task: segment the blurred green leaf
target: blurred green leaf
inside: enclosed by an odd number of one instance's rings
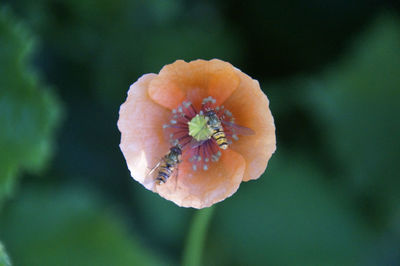
[[[341,176],[346,178],[356,194],[371,197],[383,214],[380,219],[386,220],[385,213],[394,213],[400,202],[400,196],[399,192],[400,182],[399,176],[400,168],[398,161],[400,154],[400,143],[399,139],[400,123],[400,18],[392,14],[382,14],[366,32],[355,41],[353,47],[342,60],[323,73],[321,77],[309,82],[306,86],[304,95],[310,101],[306,102],[309,109],[320,122],[324,133],[324,137],[331,155],[344,167],[340,170]]]
[[[11,266],[11,263],[8,257],[8,255],[7,255],[3,246],[0,241],[0,266]]]
[[[72,265],[76,266],[93,265],[99,266],[104,265],[165,265],[169,264],[167,260],[161,258],[143,246],[133,233],[127,230],[126,226],[113,211],[96,197],[84,189],[44,189],[36,186],[29,189],[24,189],[21,197],[17,200],[6,205],[0,220],[0,233],[8,248],[9,253],[15,260],[15,265],[39,265],[43,266],[50,265]]]
[[[292,154],[279,149],[270,162],[266,173],[258,180],[242,184],[238,192],[231,198],[221,203],[216,213],[215,222],[207,242],[208,265],[355,265],[362,261],[366,245],[370,240],[368,231],[365,225],[357,215],[341,189],[325,182],[324,175],[313,162],[308,160],[304,155]]]
[[[28,0],[22,0],[14,4],[19,9],[51,48],[50,52],[53,58],[62,60],[52,63],[57,65],[57,70],[63,75],[69,75],[68,79],[63,81],[60,86],[75,88],[79,86],[82,92],[91,92],[101,104],[113,110],[119,105],[131,83],[144,73],[157,72],[165,65],[173,62],[178,59],[191,60],[201,58],[210,59],[215,57],[230,61],[239,59],[242,41],[233,34],[233,30],[224,24],[214,5],[207,2],[194,2],[189,5],[181,0],[166,1],[154,0],[142,0],[132,1],[116,0],[111,3],[107,1],[80,1],[76,0],[66,1],[41,0],[33,2]],[[78,68],[80,75],[74,75]],[[205,12],[207,19],[202,16]]]
[[[133,197],[129,206],[135,206],[137,211],[140,215],[136,219],[142,226],[142,234],[143,234],[156,245],[162,247],[158,252],[162,254],[168,254],[175,250],[179,250],[179,254],[184,243],[193,211],[193,210],[186,208],[182,208],[169,201],[166,200],[158,195],[143,188],[143,186],[135,182],[134,184],[130,184]],[[160,224],[160,217],[162,217],[162,221]]]
[[[16,177],[21,170],[34,171],[40,170],[49,158],[52,147],[53,132],[60,114],[60,105],[54,94],[38,80],[37,76],[29,67],[29,61],[33,48],[33,41],[32,37],[24,26],[16,21],[6,9],[0,9],[0,122],[1,126],[0,135],[0,202],[7,195],[11,193]]]

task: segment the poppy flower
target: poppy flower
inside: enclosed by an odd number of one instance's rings
[[[259,178],[266,168],[269,160],[276,148],[274,120],[269,109],[269,101],[260,88],[259,83],[228,63],[217,59],[209,60],[197,60],[189,62],[178,60],[171,64],[164,66],[158,74],[146,74],[130,86],[126,102],[121,105],[119,114],[118,127],[121,133],[121,149],[133,178],[147,188],[180,206],[198,208],[208,207],[227,198],[237,191],[241,182]],[[170,175],[166,174],[165,183],[155,182],[160,171],[159,166],[170,152],[172,147],[178,147],[182,154],[179,162],[175,165],[165,164],[167,168],[173,166]],[[211,125],[212,118],[210,113],[215,115],[215,120],[220,127],[223,139]]]

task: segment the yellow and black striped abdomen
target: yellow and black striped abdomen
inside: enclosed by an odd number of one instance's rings
[[[172,174],[173,172],[175,167],[165,162],[163,162],[159,167],[159,169],[158,174],[156,179],[156,183],[159,184],[165,183]]]
[[[222,149],[227,149],[228,147],[228,142],[225,133],[220,129],[215,129],[212,135],[212,136],[215,140],[216,141],[218,146]]]

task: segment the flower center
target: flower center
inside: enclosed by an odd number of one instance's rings
[[[221,150],[228,148],[231,143],[239,139],[237,134],[246,135],[237,131],[239,126],[235,124],[235,120],[230,111],[221,106],[215,106],[216,100],[210,96],[202,100],[201,110],[197,110],[190,101],[185,101],[177,108],[173,110],[170,122],[163,125],[165,132],[169,138],[171,146],[180,145],[184,159],[190,162],[194,171],[199,170],[208,170],[210,164],[218,161],[222,155]]]
[[[206,140],[211,138],[212,134],[212,132],[207,125],[207,121],[208,119],[207,117],[203,115],[198,114],[193,118],[192,118],[190,122],[188,122],[189,131],[189,135],[193,137],[196,141],[201,141]]]

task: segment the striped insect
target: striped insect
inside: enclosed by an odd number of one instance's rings
[[[234,140],[238,140],[238,135],[248,136],[256,134],[252,129],[236,124],[233,122],[227,121],[223,119],[220,119],[214,110],[209,110],[204,114],[207,119],[207,126],[211,133],[210,137],[212,137],[216,142],[218,146],[222,149],[227,149],[231,142],[227,139],[227,135]],[[202,145],[207,140],[199,141],[195,141],[194,138],[191,142],[191,147],[196,148]],[[225,132],[224,127],[226,128],[228,133]]]
[[[207,119],[207,126],[211,132],[211,136],[216,142],[219,147],[224,150],[228,148],[228,141],[222,125],[221,121],[217,115],[214,110],[210,110],[205,113],[205,115]]]
[[[155,179],[155,183],[158,185],[165,183],[166,183],[173,173],[177,174],[178,166],[181,161],[182,154],[182,150],[179,144],[170,148],[170,149],[169,153],[165,155],[149,173],[148,175],[150,175],[156,170],[158,170],[157,175]]]

